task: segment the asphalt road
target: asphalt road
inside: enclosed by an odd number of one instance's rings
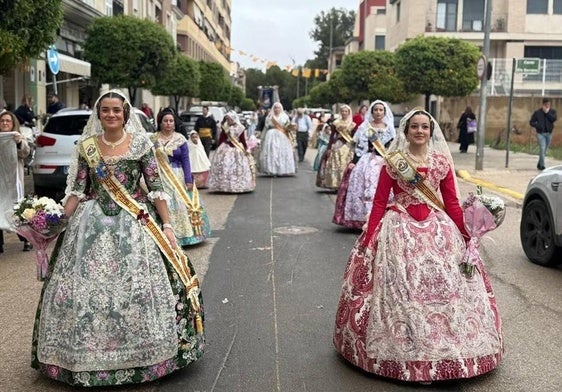
[[[502,316],[506,349],[504,361],[499,368],[490,374],[475,379],[434,384],[427,387],[384,380],[364,373],[349,365],[336,354],[331,342],[334,318],[343,274],[348,255],[358,234],[331,224],[335,194],[324,192],[314,186],[314,175],[310,168],[312,150],[295,177],[279,178],[259,177],[255,192],[238,196],[203,193],[211,218],[213,237],[206,243],[188,251],[201,278],[206,314],[207,349],[203,358],[186,369],[149,384],[106,389],[110,391],[224,391],[228,392],[297,391],[407,391],[420,389],[442,391],[524,391],[545,392],[558,391],[562,381],[559,343],[562,339],[562,305],[557,296],[562,280],[562,270],[537,267],[526,260],[518,240],[519,210],[515,204],[509,206],[505,222],[484,241],[481,249],[488,267]],[[35,308],[41,285],[34,278],[33,254],[22,252],[15,236],[10,234],[6,253],[0,256],[0,391],[70,391],[74,389],[38,375],[29,365],[29,347]],[[475,189],[473,184],[460,181],[461,195]]]

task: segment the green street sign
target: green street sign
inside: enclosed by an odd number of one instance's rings
[[[515,73],[535,74],[539,74],[540,70],[540,58],[521,58],[516,60],[516,66]]]

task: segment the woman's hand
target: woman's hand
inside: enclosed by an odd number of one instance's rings
[[[167,227],[163,229],[163,231],[173,249],[177,247],[177,243],[176,239],[175,234],[172,228]]]
[[[192,191],[193,189],[193,183],[186,183],[186,187],[188,191]]]
[[[13,137],[13,139],[17,145],[18,144],[20,143],[22,139],[22,135],[18,132],[16,132],[16,133]]]

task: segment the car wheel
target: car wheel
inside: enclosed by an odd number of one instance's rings
[[[556,246],[554,240],[555,233],[551,217],[549,215],[549,211],[544,201],[539,199],[535,199],[526,204],[523,210],[520,227],[520,236],[523,250],[531,262],[544,266],[553,266],[561,263],[562,249]]]

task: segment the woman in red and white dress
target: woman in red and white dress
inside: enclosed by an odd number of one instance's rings
[[[333,342],[337,350],[346,360],[368,372],[393,379],[425,383],[434,381],[474,377],[491,371],[499,365],[503,354],[503,342],[500,317],[486,268],[481,262],[471,278],[462,273],[460,266],[466,247],[467,234],[464,225],[463,212],[459,203],[453,162],[441,129],[431,115],[423,110],[415,109],[405,117],[388,153],[400,153],[419,174],[431,192],[423,193],[403,176],[389,162],[382,168],[373,206],[366,229],[357,241],[351,252],[346,270],[337,312]],[[394,193],[394,201],[387,207],[391,189]]]

